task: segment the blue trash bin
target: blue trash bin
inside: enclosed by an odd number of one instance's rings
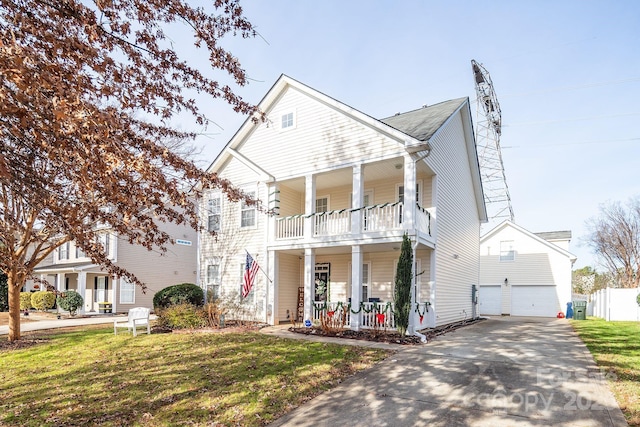
[[[572,302],[568,302],[567,305],[566,316],[564,316],[568,319],[574,318],[573,317],[573,311]]]

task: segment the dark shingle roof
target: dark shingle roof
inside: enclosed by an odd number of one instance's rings
[[[533,233],[537,236],[543,239],[548,241],[551,240],[567,240],[571,239],[571,235],[572,235],[571,231],[555,231],[551,232],[545,232]]]
[[[435,133],[446,121],[468,98],[458,98],[408,112],[381,119],[380,121],[408,135],[421,141],[428,141]]]

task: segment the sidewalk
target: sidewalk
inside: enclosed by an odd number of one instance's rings
[[[52,318],[48,315],[44,315],[36,313],[31,313],[26,322],[27,318],[21,315],[21,333],[33,331],[78,326],[101,324],[113,324],[114,320],[127,318],[123,315],[102,315],[98,314],[73,317],[64,317],[60,319]],[[0,335],[7,335],[9,331],[9,325],[2,325],[0,328]]]

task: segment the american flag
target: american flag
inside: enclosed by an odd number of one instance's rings
[[[253,259],[251,255],[247,252],[244,274],[243,278],[242,295],[243,298],[246,298],[249,294],[252,288],[257,273],[260,267],[257,262]]]

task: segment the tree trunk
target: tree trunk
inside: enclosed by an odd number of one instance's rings
[[[21,286],[16,285],[15,278],[8,274],[7,280],[9,307],[9,328],[8,341],[15,341],[21,339],[20,322],[20,292]]]

